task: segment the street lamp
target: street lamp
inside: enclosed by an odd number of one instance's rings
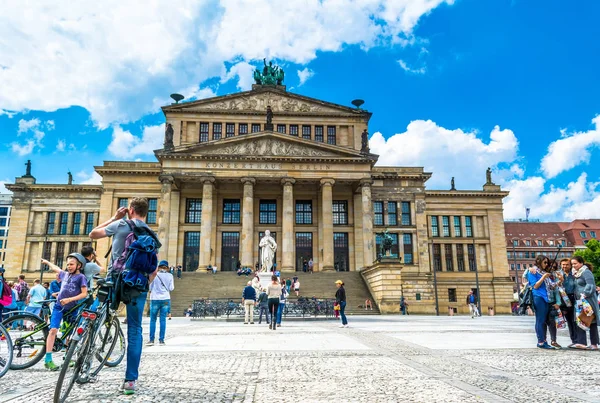
[[[43,283],[43,274],[46,269],[47,271],[47,265],[43,264],[41,264],[40,267],[40,283]],[[48,239],[48,238],[46,235],[44,238],[44,242],[42,254],[43,256],[47,245]]]

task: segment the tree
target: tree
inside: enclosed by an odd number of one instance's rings
[[[590,239],[586,245],[586,249],[575,251],[574,255],[582,257],[586,262],[590,263],[593,267],[593,272],[596,284],[596,285],[600,285],[600,242],[595,239]]]

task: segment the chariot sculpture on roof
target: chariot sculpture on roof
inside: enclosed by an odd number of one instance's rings
[[[263,59],[264,66],[262,72],[258,68],[254,71],[253,76],[256,84],[263,85],[283,85],[284,77],[284,71],[278,66],[274,66],[271,60],[267,65],[266,59],[267,58]]]

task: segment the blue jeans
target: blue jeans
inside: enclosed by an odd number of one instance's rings
[[[166,319],[170,309],[170,300],[151,300],[150,311],[150,332],[149,341],[155,341],[156,323],[157,317],[160,312],[160,322],[159,341],[164,341],[165,337],[166,327]]]
[[[277,312],[276,320],[276,324],[281,324],[281,321],[284,309],[285,309],[285,302],[281,302],[280,300]]]
[[[547,322],[549,311],[549,303],[542,298],[538,296],[533,296],[533,304],[535,312],[535,329],[538,341],[538,345],[539,344],[546,342]]]
[[[341,301],[340,304],[340,314],[343,326],[348,324],[347,319],[345,313],[346,302],[345,301]]]
[[[134,381],[138,379],[138,373],[141,357],[143,340],[142,331],[142,321],[143,313],[147,296],[146,292],[142,293],[130,303],[126,305],[127,335],[127,362],[125,376],[125,381]]]

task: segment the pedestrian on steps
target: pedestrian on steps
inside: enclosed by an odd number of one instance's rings
[[[342,280],[337,280],[336,282],[337,290],[335,295],[336,301],[340,307],[340,314],[342,322],[340,326],[345,328],[349,327],[345,313],[346,301],[346,295],[344,287],[344,284]]]
[[[276,331],[276,320],[275,320],[279,305],[279,300],[281,293],[281,286],[278,278],[275,274],[271,278],[272,281],[267,288],[268,303],[268,307],[271,317],[271,322],[269,328]]]

